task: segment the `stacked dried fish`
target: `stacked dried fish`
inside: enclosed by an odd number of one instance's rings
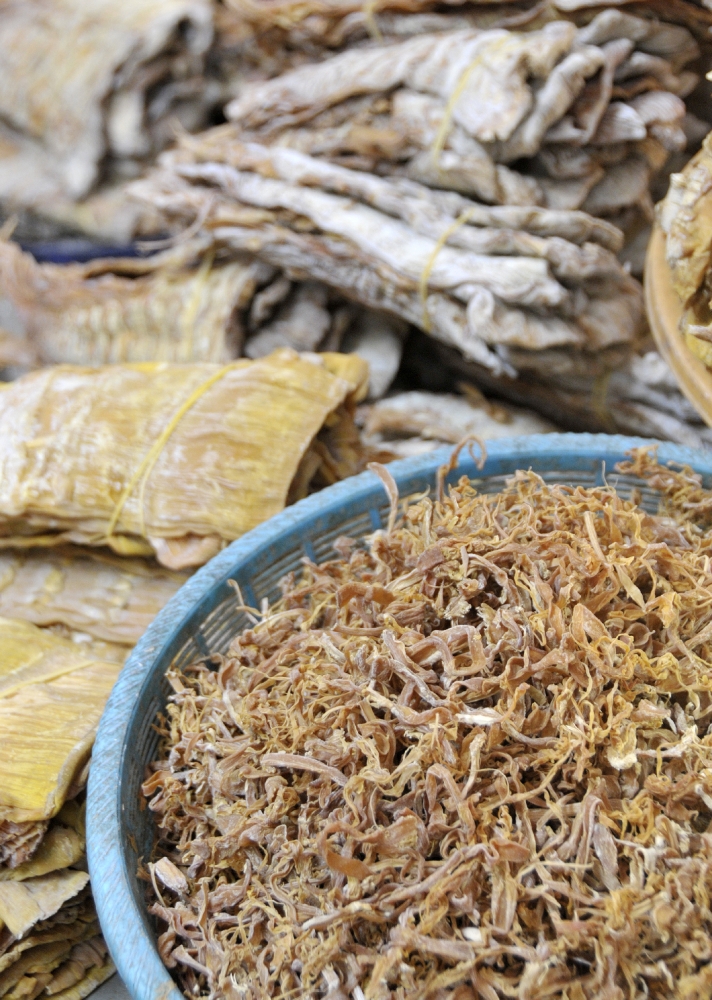
[[[350,415],[355,401],[365,393],[368,369],[358,357],[328,354],[306,360],[286,349],[257,361],[242,360],[223,366],[212,364],[162,364],[116,365],[96,369],[66,366],[44,369],[6,385],[0,393],[0,546],[6,548],[53,546],[68,543],[108,547],[120,555],[153,556],[173,570],[202,564],[229,542],[317,486],[333,482],[357,471],[362,460],[360,443]]]
[[[658,209],[660,222],[666,237],[666,258],[670,268],[673,285],[683,305],[682,332],[690,349],[708,365],[712,367],[712,314],[710,307],[712,296],[712,268],[709,263],[712,249],[712,133],[706,137],[701,149],[680,173],[672,176],[668,194]]]
[[[212,38],[212,3],[208,0],[95,0],[89,5],[80,0],[4,0],[0,22],[0,200],[6,209],[28,208],[67,223],[90,223],[93,217],[96,232],[115,238],[130,238],[138,219],[122,195],[112,201],[111,193],[103,191],[96,206],[81,204],[99,182],[110,186],[137,175],[142,165],[173,139],[175,120],[192,130],[203,127],[220,93],[212,92],[203,75],[205,55]]]
[[[471,385],[459,383],[464,395],[442,394],[419,391],[409,391],[389,396],[370,405],[361,407],[357,419],[363,427],[363,442],[375,451],[380,448],[402,458],[426,452],[447,444],[456,444],[465,438],[473,435],[482,440],[505,437],[544,433],[556,430],[554,425],[534,412],[489,401]]]
[[[348,50],[322,62],[304,65],[272,80],[249,83],[225,110],[243,141],[279,144],[367,171],[405,176],[439,188],[453,189],[493,204],[536,204],[619,218],[634,229],[632,215],[651,219],[651,180],[665,165],[670,154],[686,149],[684,99],[699,79],[683,67],[700,53],[696,43],[687,29],[607,9],[581,29],[561,20],[532,31],[463,29],[419,34],[406,40]]]
[[[143,788],[162,831],[151,873],[153,913],[165,927],[158,948],[188,996],[355,998],[377,1000],[552,997],[561,1000],[707,998],[712,988],[710,893],[712,889],[712,739],[710,508],[712,497],[689,468],[675,473],[641,451],[619,471],[644,477],[665,503],[654,517],[609,487],[582,489],[548,484],[532,473],[520,472],[500,494],[482,495],[464,478],[444,498],[410,503],[397,527],[398,491],[382,467],[392,506],[388,530],[376,532],[364,547],[342,538],[339,559],[284,580],[283,599],[235,637],[226,655],[168,675],[173,685],[159,758]]]
[[[237,142],[228,127],[185,140],[180,149],[164,156],[163,167],[133,189],[178,225],[201,225],[201,232],[212,234],[217,247],[250,253],[292,275],[310,276],[369,308],[386,311],[423,328],[492,371],[511,370],[506,353],[513,348],[533,350],[569,344],[593,350],[634,339],[642,320],[642,292],[614,255],[621,245],[621,234],[613,225],[580,212],[479,204],[455,192],[437,191],[410,179],[381,177],[330,163],[289,148]]]

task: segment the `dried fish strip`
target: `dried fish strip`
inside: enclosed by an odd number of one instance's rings
[[[252,260],[219,262],[212,254],[201,254],[201,246],[193,243],[144,260],[105,260],[73,265],[39,264],[12,242],[0,242],[0,304],[15,317],[15,325],[41,363],[99,364],[150,361],[186,362],[197,361],[225,362],[239,355],[242,337],[239,313],[248,306],[258,285],[269,279],[270,271]]]
[[[0,788],[0,820],[12,823],[42,822],[56,815],[66,800],[76,794],[86,780],[85,770],[98,723],[108,696],[121,668],[121,663],[102,659],[90,643],[74,643],[22,621],[2,618],[0,622],[3,656],[0,668],[0,768],[3,778]],[[5,883],[0,881],[0,892],[4,892]]]
[[[605,246],[620,243],[619,233],[583,216],[532,209],[488,209],[452,193],[435,192],[419,184],[379,178],[323,162],[292,150],[230,142],[225,132],[208,133],[204,143],[191,138],[184,149],[165,157],[162,169],[133,188],[137,194],[187,225],[200,216],[217,240],[241,251],[247,249],[289,274],[307,273],[370,308],[386,310],[420,326],[492,370],[503,370],[499,357],[488,345],[539,349],[568,343],[596,348],[634,337],[641,317],[640,289]],[[548,241],[528,233],[504,232],[505,219],[518,220],[523,228],[552,227],[561,219],[565,230],[588,229],[590,239],[600,235],[601,247],[590,243],[580,248],[557,236]],[[251,227],[231,222],[231,205],[254,207],[271,212],[273,223],[264,220]],[[483,231],[477,223],[494,221],[497,231]]]
[[[53,546],[69,542],[110,548],[122,555],[154,556],[171,570],[202,564],[228,542],[282,509],[302,457],[325,423],[335,432],[349,422],[351,400],[366,392],[367,368],[357,357],[327,354],[306,360],[285,349],[258,361],[239,360],[228,365],[115,365],[97,369],[62,366],[28,374],[0,391],[1,460],[4,469],[0,491],[0,546],[7,548]],[[338,469],[346,475],[358,470],[359,454]]]
[[[25,620],[39,626],[63,625],[107,642],[134,645],[156,615],[185,581],[186,576],[138,560],[96,555],[77,551],[55,552],[44,550],[0,552],[0,615]]]
[[[482,495],[464,478],[443,499],[411,501],[395,525],[399,504],[385,468],[380,473],[393,492],[391,527],[372,536],[365,547],[342,540],[343,557],[284,580],[282,600],[235,637],[226,655],[169,675],[174,690],[162,726],[163,744],[143,788],[162,835],[152,868],[151,911],[162,923],[159,951],[188,996],[393,998],[535,996],[558,998],[706,996],[709,990],[710,868],[712,683],[708,671],[712,639],[710,549],[712,497],[691,469],[671,470],[641,449],[619,471],[640,476],[661,495],[661,515],[652,516],[609,486],[586,488],[554,485],[521,471],[500,494]]]
[[[112,0],[97,0],[88,7],[79,0],[61,0],[48,6],[41,0],[4,3],[0,35],[0,115],[6,124],[0,170],[0,198],[6,205],[28,207],[39,210],[56,199],[68,201],[82,199],[108,168],[107,159],[124,164],[139,164],[172,140],[171,118],[182,117],[187,127],[200,128],[210,107],[202,76],[204,57],[212,36],[212,8],[207,0],[133,0],[119,4]]]
[[[649,186],[672,152],[686,148],[683,98],[695,87],[697,76],[681,68],[700,53],[688,30],[615,11],[602,11],[587,27],[577,30],[570,22],[553,22],[531,32],[468,29],[418,35],[407,40],[348,50],[326,60],[300,66],[274,79],[249,82],[227,109],[241,138],[284,145],[370,172],[402,174],[438,188],[449,188],[497,204],[537,204],[611,214],[631,205],[650,216]],[[562,185],[542,152],[585,151],[586,179]],[[641,160],[649,164],[640,184],[625,183],[629,170],[637,177]],[[618,168],[603,190],[595,190],[611,167]],[[616,74],[626,80],[630,95],[616,90]],[[671,91],[660,91],[662,77]],[[656,75],[647,73],[652,58]]]

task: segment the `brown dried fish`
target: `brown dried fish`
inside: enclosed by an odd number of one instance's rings
[[[662,512],[654,517],[607,485],[593,488],[552,485],[531,472],[519,472],[500,494],[482,495],[465,477],[442,498],[408,503],[397,525],[398,497],[385,467],[378,468],[393,500],[390,526],[361,545],[341,539],[343,557],[284,580],[283,599],[235,637],[226,655],[168,675],[174,690],[161,726],[164,743],[143,788],[162,834],[155,858],[173,877],[154,870],[151,911],[162,923],[159,951],[188,996],[355,998],[361,1000],[498,997],[544,998],[707,997],[712,919],[704,901],[712,889],[712,736],[712,680],[707,666],[712,652],[712,496],[689,467],[674,472],[640,449],[618,471],[642,477],[661,496]]]

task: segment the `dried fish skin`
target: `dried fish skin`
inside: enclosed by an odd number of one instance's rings
[[[152,555],[173,570],[203,563],[226,543],[282,509],[301,457],[329,417],[367,382],[366,366],[357,359],[333,364],[328,354],[308,361],[285,349],[258,361],[237,361],[227,366],[157,364],[109,366],[97,369],[61,366],[30,374],[4,388],[0,395],[0,425],[7,429],[2,456],[3,488],[0,492],[0,543],[6,548],[52,546],[68,542],[109,547],[124,555]],[[40,447],[25,448],[29,440]]]
[[[107,642],[134,646],[155,616],[185,581],[188,577],[136,560],[101,557],[81,551],[54,552],[46,550],[0,552],[0,615],[25,620],[39,626],[63,625]]]
[[[0,31],[0,112],[17,137],[17,153],[4,156],[0,173],[0,198],[15,205],[38,206],[58,195],[78,199],[86,195],[98,177],[100,164],[107,152],[119,158],[143,158],[152,151],[163,120],[178,109],[174,97],[199,75],[212,34],[212,9],[207,0],[132,1],[122,4],[101,0],[89,7],[75,0],[64,0],[49,7],[40,0],[5,3]],[[158,102],[145,100],[150,90],[166,104],[161,113]],[[149,110],[158,116],[150,134]],[[55,44],[57,36],[64,38],[62,47]]]
[[[78,791],[104,705],[121,668],[121,663],[102,660],[89,645],[73,643],[23,621],[1,618],[0,624],[4,655],[0,667],[0,726],[3,736],[0,746],[0,769],[4,778],[0,787],[0,820],[15,823],[28,823],[50,819],[59,812],[66,798]]]
[[[530,472],[519,472],[499,494],[481,495],[464,476],[446,495],[401,505],[386,469],[377,468],[391,495],[393,518],[361,548],[340,540],[341,558],[284,581],[282,600],[236,636],[221,663],[175,673],[163,744],[143,789],[162,831],[156,861],[151,910],[161,922],[160,953],[189,997],[233,991],[262,996],[451,997],[482,996],[621,997],[627,989],[662,1000],[692,984],[701,998],[709,959],[709,910],[695,901],[710,885],[709,717],[712,695],[707,667],[712,631],[709,609],[689,583],[708,588],[712,498],[693,471],[659,466],[650,451],[639,449],[617,471],[640,477],[661,496],[661,511],[655,517],[611,489],[550,484]]]
[[[72,828],[56,821],[47,831],[32,858],[13,868],[0,868],[0,881],[24,881],[70,867],[78,862],[85,853],[85,838]]]
[[[48,825],[46,821],[18,823],[0,818],[0,866],[6,866],[11,870],[28,862],[36,852],[45,834]]]
[[[332,317],[327,307],[328,290],[325,286],[312,282],[304,282],[297,286],[291,299],[281,307],[273,321],[263,327],[246,344],[245,355],[253,359],[266,356],[276,349],[288,347],[298,351],[317,351],[324,341],[332,324]]]
[[[66,870],[22,881],[0,881],[0,918],[14,936],[19,938],[26,934],[34,925],[55,915],[64,904],[88,885],[90,876],[85,872],[66,869]]]
[[[238,313],[248,305],[258,285],[265,278],[264,267],[252,261],[215,262],[213,254],[201,255],[201,246],[190,245],[144,260],[112,260],[86,265],[39,264],[12,242],[1,242],[0,247],[0,301],[16,315],[30,349],[41,363],[99,364],[150,361],[186,362],[195,361],[225,362],[239,354],[241,335]]]
[[[589,309],[589,299],[616,297],[618,289],[632,307],[630,319],[610,331],[620,342],[634,337],[641,316],[640,291],[608,248],[618,238],[584,216],[536,209],[487,208],[451,192],[437,192],[411,181],[382,178],[332,164],[291,149],[232,141],[226,129],[186,141],[183,149],[164,157],[162,168],[149,180],[135,184],[135,194],[163,207],[166,214],[190,224],[202,211],[206,229],[218,242],[240,252],[248,249],[266,262],[290,274],[307,274],[371,309],[384,310],[431,331],[439,340],[458,346],[466,355],[494,371],[504,370],[499,356],[486,345],[509,345],[539,349],[553,345],[586,343],[587,330],[579,320]],[[273,216],[250,227],[232,223],[230,206],[259,208]],[[590,234],[605,245],[577,247],[553,236],[558,230],[571,234],[585,221]],[[531,233],[497,231],[515,220]],[[550,240],[533,236],[542,231],[553,234]],[[494,222],[492,232],[481,228]],[[312,223],[306,233],[304,219]]]

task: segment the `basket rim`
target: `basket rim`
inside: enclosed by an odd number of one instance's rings
[[[154,619],[130,655],[112,691],[99,724],[89,775],[87,807],[87,855],[94,901],[106,943],[121,976],[133,1000],[183,1000],[183,995],[160,958],[154,938],[147,934],[143,916],[131,888],[125,849],[121,777],[128,748],[127,735],[143,689],[155,673],[164,669],[166,651],[188,617],[233,573],[276,539],[297,534],[318,517],[345,507],[348,503],[384,489],[376,474],[366,471],[307,497],[237,539],[198,571],[176,593]],[[487,459],[478,477],[508,474],[534,460],[542,471],[548,462],[564,471],[562,463],[569,462],[569,472],[599,460],[610,470],[631,448],[656,445],[660,462],[689,465],[702,475],[712,477],[712,454],[670,443],[620,435],[564,433],[550,433],[486,441]],[[438,468],[449,459],[453,449],[449,447],[389,463],[388,468],[401,489],[414,478],[432,477]],[[451,480],[474,466],[465,453]]]

